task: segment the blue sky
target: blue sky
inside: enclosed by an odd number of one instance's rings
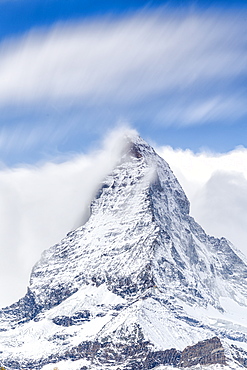
[[[144,138],[159,145],[169,145],[175,148],[190,149],[197,152],[203,149],[216,152],[226,152],[238,146],[247,147],[247,93],[246,89],[247,63],[246,53],[247,35],[247,5],[245,1],[102,1],[52,0],[47,1],[21,0],[1,0],[0,5],[0,160],[3,165],[14,166],[25,163],[32,164],[56,158],[60,160],[74,153],[86,152],[98,146],[103,135],[116,126],[126,123],[137,129]]]

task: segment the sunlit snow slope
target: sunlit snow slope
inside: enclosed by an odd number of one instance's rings
[[[183,367],[199,364],[219,364],[236,367],[247,366],[247,266],[239,252],[224,238],[218,239],[208,236],[189,214],[189,202],[181,187],[166,162],[158,156],[139,136],[126,137],[125,149],[114,171],[106,177],[91,205],[91,214],[87,223],[69,234],[59,243],[44,252],[39,262],[34,266],[26,296],[16,303],[0,311],[0,362],[8,369],[52,369],[59,364],[72,369],[150,369],[162,364]]]

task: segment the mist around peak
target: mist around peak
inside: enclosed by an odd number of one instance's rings
[[[67,233],[85,223],[89,216],[89,206],[103,179],[112,170],[119,160],[126,145],[126,137],[132,137],[138,134],[128,127],[121,126],[106,135],[100,149],[94,150],[87,154],[80,154],[69,158],[61,163],[49,162],[34,166],[24,166],[17,168],[5,168],[0,171],[0,200],[1,204],[0,215],[1,228],[0,237],[2,267],[0,273],[0,292],[1,300],[0,305],[3,307],[12,303],[25,294],[31,270],[36,261],[40,258],[42,251],[61,240]]]

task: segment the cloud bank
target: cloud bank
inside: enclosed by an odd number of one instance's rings
[[[60,241],[67,233],[83,224],[89,216],[89,208],[91,200],[98,188],[100,183],[115,165],[123,148],[123,132],[121,128],[111,133],[104,142],[103,148],[90,154],[77,156],[60,164],[48,163],[35,167],[25,167],[14,169],[5,169],[0,171],[0,222],[1,226],[0,235],[0,255],[2,263],[0,274],[0,307],[13,303],[26,293],[30,273],[34,264],[39,258],[43,250]],[[132,129],[127,131],[131,133]]]
[[[110,109],[116,109],[123,114],[127,112],[126,107],[133,107],[132,118],[136,116],[138,104],[149,106],[157,121],[164,124],[191,125],[220,119],[230,121],[233,117],[238,118],[247,115],[246,100],[246,92],[241,82],[247,75],[246,42],[246,14],[235,13],[227,14],[210,11],[203,13],[189,11],[178,14],[161,8],[159,11],[146,13],[145,11],[127,17],[97,19],[76,24],[61,23],[48,30],[34,30],[19,39],[5,40],[0,46],[0,106],[8,105],[35,104],[48,101],[62,106],[79,105],[87,108],[109,105]]]

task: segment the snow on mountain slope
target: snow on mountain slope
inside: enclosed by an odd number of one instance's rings
[[[153,368],[158,364],[170,364],[176,366],[189,366],[193,364],[191,352],[198,363],[226,363],[226,357],[231,364],[247,365],[246,354],[247,346],[247,265],[237,250],[224,238],[218,239],[208,236],[189,214],[189,202],[181,187],[166,162],[157,155],[151,147],[138,136],[126,138],[126,147],[115,169],[105,179],[91,205],[91,215],[85,224],[69,234],[59,243],[44,252],[39,262],[34,266],[26,296],[16,303],[0,311],[0,361],[9,368],[48,369],[55,364],[74,360],[72,369],[76,363],[89,369],[100,368],[146,369]]]

